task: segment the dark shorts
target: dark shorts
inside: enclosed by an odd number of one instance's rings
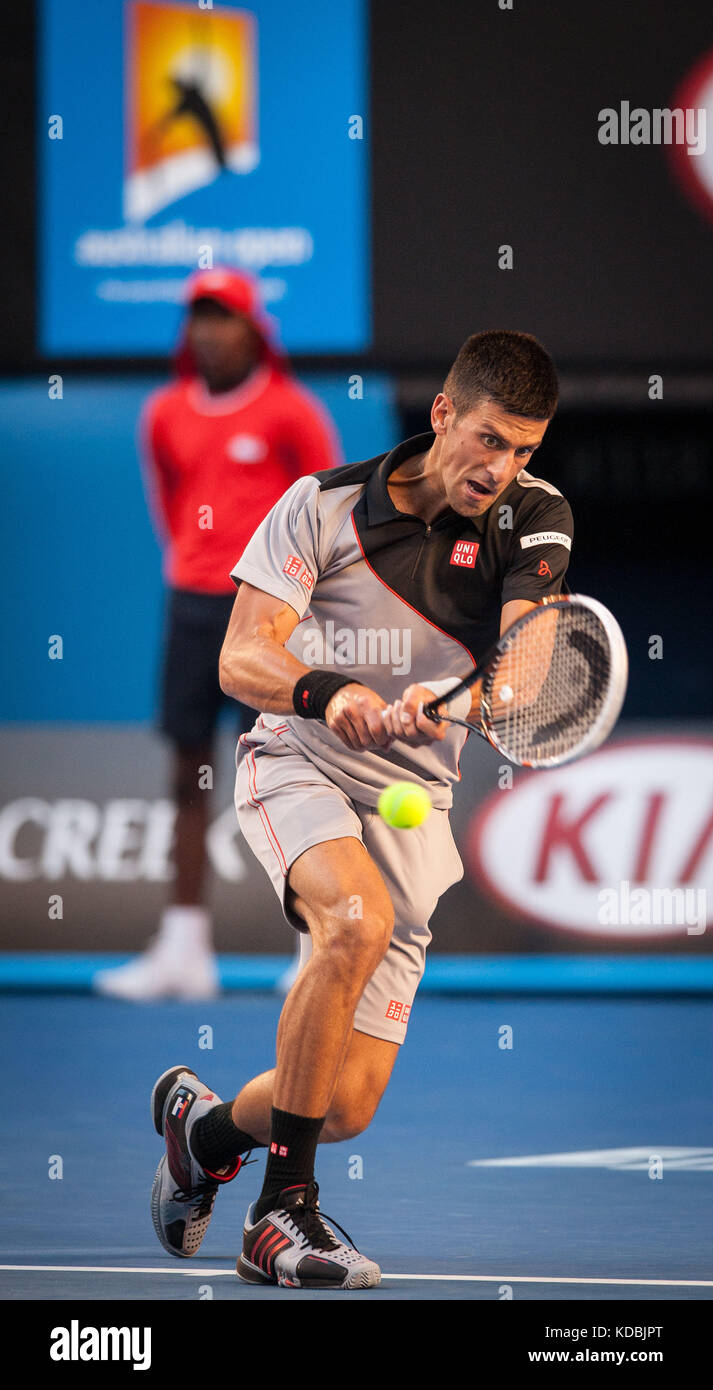
[[[208,741],[214,733],[221,711],[230,709],[235,716],[237,735],[252,726],[256,717],[255,711],[233,700],[221,691],[218,676],[219,656],[234,603],[235,594],[216,595],[169,588],[166,600],[160,679],[160,704],[157,725],[159,731],[180,746],[190,747]]]

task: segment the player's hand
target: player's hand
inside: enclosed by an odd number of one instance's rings
[[[325,722],[347,746],[356,750],[361,749],[379,747],[385,750],[390,747],[393,739],[386,727],[382,714],[386,707],[386,702],[375,691],[357,683],[346,685],[339,689],[328,702],[325,713]]]
[[[423,714],[423,706],[436,698],[435,693],[426,687],[414,684],[406,688],[403,696],[385,709],[382,717],[387,732],[394,737],[415,746],[423,746],[435,741],[441,741],[447,734],[449,726],[442,720],[435,724]]]

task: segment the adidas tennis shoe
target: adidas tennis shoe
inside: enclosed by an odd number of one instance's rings
[[[279,1195],[277,1206],[258,1221],[254,1221],[255,1203],[250,1206],[245,1222],[242,1252],[237,1261],[237,1273],[246,1282],[256,1284],[276,1284],[283,1287],[304,1288],[360,1289],[378,1286],[382,1277],[379,1266],[364,1256],[354,1247],[348,1234],[342,1231],[347,1243],[339,1240],[320,1212],[317,1182],[285,1188]]]
[[[219,1186],[235,1178],[243,1163],[242,1157],[213,1173],[201,1167],[190,1152],[190,1133],[196,1121],[222,1101],[204,1085],[188,1067],[174,1066],[160,1076],[154,1086],[151,1099],[152,1116],[155,1129],[165,1140],[166,1152],[158,1165],[151,1194],[151,1210],[154,1227],[159,1240],[168,1252],[179,1257],[190,1257],[197,1252],[209,1224]]]

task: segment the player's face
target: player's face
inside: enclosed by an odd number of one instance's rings
[[[255,363],[259,355],[259,339],[249,319],[241,314],[234,313],[215,301],[206,298],[197,300],[191,307],[186,328],[188,346],[193,354],[197,370],[214,390],[228,387],[245,376]]]
[[[439,463],[441,479],[451,509],[465,516],[481,515],[489,509],[521,469],[525,468],[544,435],[549,422],[506,413],[492,401],[486,401],[467,414],[457,418],[451,400],[442,393],[436,398],[432,411],[432,424],[439,442]]]

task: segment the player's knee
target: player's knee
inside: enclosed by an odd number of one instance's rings
[[[326,952],[334,968],[342,971],[347,978],[355,978],[371,973],[387,951],[393,930],[394,922],[393,909],[389,900],[384,904],[374,904],[371,908],[365,905],[363,913],[335,912],[331,911],[319,915],[319,920],[312,929],[314,955]]]
[[[394,911],[389,899],[383,902],[364,905],[363,915],[356,914],[349,918],[338,935],[341,946],[350,956],[357,957],[364,956],[375,963],[382,959],[388,948],[394,928]]]
[[[338,1142],[355,1138],[367,1129],[373,1118],[375,1107],[368,1098],[361,1097],[357,1099],[353,1098],[344,1103],[340,1103],[338,1097],[333,1101],[325,1120],[324,1130],[330,1142]]]

